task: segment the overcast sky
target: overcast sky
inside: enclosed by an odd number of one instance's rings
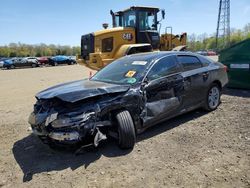
[[[173,32],[177,34],[184,32],[200,34],[203,33],[211,34],[215,33],[217,21],[219,0],[132,0],[1,0],[0,15],[0,45],[8,44],[11,42],[18,42],[32,44],[42,43],[79,46],[81,35],[102,29],[102,23],[107,22],[111,27],[111,17],[109,13],[110,9],[114,11],[122,10],[134,5],[149,6],[159,7],[166,10],[166,18],[162,23],[162,28],[169,26],[173,26]],[[236,28],[243,28],[245,24],[250,23],[250,0],[231,0],[231,27]]]

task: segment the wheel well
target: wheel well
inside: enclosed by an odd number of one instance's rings
[[[221,91],[222,88],[222,85],[220,81],[216,80],[215,81],[211,82],[218,85]]]

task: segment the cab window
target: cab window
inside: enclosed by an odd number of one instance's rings
[[[178,61],[182,64],[184,71],[195,70],[193,69],[201,68],[202,66],[202,65],[198,58],[194,56],[190,56],[182,55],[183,56],[178,56]]]
[[[124,27],[135,27],[136,25],[136,16],[135,11],[127,11],[129,12],[125,12],[124,15]]]
[[[147,76],[147,78],[149,81],[153,80],[170,75],[175,73],[180,72],[180,67],[177,63],[175,56],[170,56],[163,58],[158,61],[151,69]]]

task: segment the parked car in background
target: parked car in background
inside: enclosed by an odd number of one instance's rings
[[[209,50],[207,52],[208,57],[209,56],[216,56],[217,54],[215,51]]]
[[[60,64],[67,64],[69,65],[76,64],[76,60],[75,60],[69,56],[59,55],[57,56],[56,56],[49,58],[49,65],[56,66]]]
[[[31,62],[36,63],[38,63],[38,59],[35,57],[27,57],[23,58],[23,61]]]
[[[3,68],[4,62],[6,60],[10,58],[0,58],[0,68]]]
[[[14,69],[15,68],[14,63],[15,58],[12,58],[4,60],[3,67],[3,68],[10,69]]]
[[[48,57],[38,57],[37,60],[39,61],[40,65],[45,65],[49,63],[49,61]]]
[[[200,55],[207,56],[207,51],[203,50],[195,52]]]
[[[44,143],[55,145],[62,145],[71,146],[75,144],[89,144],[90,141],[96,147],[101,140],[107,139],[106,135],[113,136],[121,148],[133,148],[136,140],[136,133],[139,133],[149,127],[173,117],[201,107],[209,111],[213,111],[219,106],[220,102],[221,90],[228,81],[226,69],[224,65],[197,54],[184,52],[153,52],[126,56],[116,60],[102,69],[89,79],[75,81],[55,86],[42,91],[36,95],[37,102],[34,106],[34,110],[30,115],[29,120],[34,134],[38,135]]]
[[[40,64],[40,63],[36,57],[25,57],[27,58],[23,58],[23,61],[28,64],[29,63],[32,65],[30,66],[35,65],[37,68]]]
[[[76,56],[69,56],[69,58],[76,61]]]
[[[202,51],[198,51],[195,53],[205,56],[216,56],[217,54],[215,51],[211,50],[200,50]]]
[[[39,67],[39,63],[37,59],[34,57],[27,57],[25,58],[15,58],[9,59],[4,61],[3,68],[12,69],[19,67],[33,67],[31,68]]]

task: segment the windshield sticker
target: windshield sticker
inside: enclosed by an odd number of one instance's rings
[[[146,65],[147,63],[147,61],[133,61],[132,65]]]
[[[136,72],[137,71],[128,71],[125,76],[126,77],[130,78],[134,76]]]
[[[128,78],[127,83],[132,84],[136,82],[136,78]]]

